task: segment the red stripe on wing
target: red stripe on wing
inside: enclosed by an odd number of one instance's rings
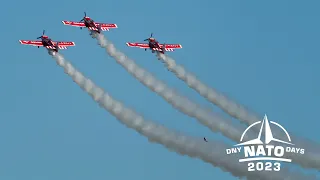
[[[146,48],[149,48],[149,45],[145,43],[132,43],[128,42],[127,44],[126,42],[127,46],[132,47]]]
[[[165,44],[165,48],[176,49],[181,49],[182,47],[182,45],[178,44]],[[162,44],[159,46],[161,47],[164,45]]]
[[[80,27],[85,27],[85,24],[82,22],[67,21],[62,21],[63,24],[66,25]]]
[[[57,45],[62,46],[75,46],[75,42],[70,42],[64,41],[66,42],[58,42],[59,44]],[[55,45],[57,42],[54,42]]]
[[[59,46],[74,46],[77,44],[75,42],[67,41],[63,42],[59,42]]]
[[[42,46],[42,41],[38,41],[28,40],[19,40],[20,44],[26,45],[41,46]]]
[[[100,23],[96,23],[94,24],[98,27],[100,24],[101,26],[101,30],[104,31],[109,31],[110,29],[117,28],[117,25],[116,24],[112,24]]]
[[[101,27],[110,28],[117,28],[117,24],[103,24],[102,22]]]

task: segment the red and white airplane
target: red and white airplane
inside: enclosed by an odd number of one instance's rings
[[[36,39],[42,39],[40,40],[19,40],[20,42],[20,44],[26,45],[37,46],[39,48],[41,46],[42,46],[51,51],[59,52],[57,51],[60,49],[67,49],[68,46],[75,46],[75,42],[65,41],[60,42],[62,41],[56,42],[52,41],[51,38],[50,38],[44,34],[45,32],[45,30],[43,30],[43,32],[42,36],[41,36]]]
[[[182,47],[182,45],[180,44],[160,44],[156,39],[152,37],[153,35],[153,33],[151,33],[151,36],[143,41],[148,41],[148,43],[143,43],[129,42],[125,43],[130,47],[135,47],[145,49],[145,52],[148,49],[150,49],[152,52],[153,53],[156,51],[161,53],[164,54],[166,50],[167,51],[174,51],[174,49],[181,49]]]
[[[70,21],[63,21],[61,22],[65,25],[77,27],[80,27],[80,29],[87,27],[92,33],[92,31],[94,32],[101,33],[101,31],[108,31],[113,28],[117,28],[117,26],[116,24],[98,23],[93,21],[90,17],[86,16],[86,12],[84,12],[85,16],[81,20],[80,22]]]

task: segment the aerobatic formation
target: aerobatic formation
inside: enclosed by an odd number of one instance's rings
[[[75,42],[69,41],[54,41],[46,35],[44,29],[41,37],[37,37],[41,40],[19,40],[20,44],[35,46],[39,48],[41,46],[45,47],[50,55],[55,59],[57,64],[62,67],[69,76],[103,108],[116,117],[121,123],[147,137],[150,141],[159,143],[167,148],[180,154],[198,158],[239,178],[245,177],[248,179],[277,179],[281,180],[286,179],[316,179],[316,175],[307,175],[296,170],[292,171],[289,167],[282,167],[281,172],[269,171],[260,171],[248,172],[247,166],[238,162],[239,157],[227,155],[225,151],[229,145],[213,139],[209,140],[205,137],[201,139],[181,134],[155,123],[146,120],[140,115],[133,110],[126,107],[120,102],[116,100],[101,88],[96,85],[79,71],[59,53],[59,49],[66,49],[71,46],[75,46]],[[175,91],[174,89],[169,87],[166,83],[159,80],[146,70],[141,67],[117,49],[102,33],[111,29],[118,28],[117,24],[101,23],[96,22],[89,17],[84,13],[85,16],[78,22],[74,21],[61,21],[64,25],[82,28],[87,28],[93,38],[97,39],[99,45],[106,50],[107,54],[113,58],[129,73],[148,88],[163,98],[176,109],[185,114],[195,119],[214,132],[218,132],[230,139],[238,143],[241,135],[245,128],[241,125],[233,123],[231,120],[220,116]],[[141,48],[146,50],[149,49],[165,64],[169,71],[173,72],[179,79],[183,80],[186,84],[208,100],[219,107],[225,112],[231,116],[249,125],[260,120],[254,114],[235,102],[213,89],[207,86],[191,73],[185,70],[182,66],[177,64],[174,60],[166,55],[165,51],[172,51],[183,48],[181,44],[161,44],[155,39],[152,33],[150,37],[144,40],[149,43],[133,42],[126,42],[127,46]],[[310,142],[309,140],[293,136],[296,144],[307,149],[304,156],[298,155],[287,155],[286,157],[292,159],[292,163],[299,165],[304,168],[320,170],[319,150],[320,150],[319,144]],[[260,129],[254,129],[257,131],[248,133],[243,139],[255,139]],[[274,132],[277,137],[285,136],[279,131]]]
[[[84,28],[88,28],[89,32],[90,30],[90,35],[94,35],[94,33],[99,33],[99,34],[103,31],[109,31],[110,29],[117,28],[117,24],[102,23],[96,22],[92,19],[86,15],[86,12],[84,12],[85,16],[78,22],[74,21],[65,21],[67,20],[62,21],[63,24],[68,26],[79,27],[80,29]],[[68,46],[75,46],[75,42],[64,42],[62,41],[58,42],[52,41],[49,37],[44,34],[46,30],[43,30],[43,32],[42,36],[41,36],[36,39],[41,39],[41,41],[33,40],[20,40],[20,43],[26,45],[30,45],[39,47],[42,46],[48,49],[49,50],[50,49],[49,53],[53,53],[58,52],[59,49],[67,49]],[[160,44],[156,39],[151,36],[153,36],[152,32],[150,37],[144,40],[149,42],[147,43],[127,42],[126,44],[130,47],[136,47],[145,49],[145,52],[148,48],[149,49],[153,52],[151,53],[158,52],[164,54],[165,51],[174,51],[174,49],[178,49],[182,48],[182,45],[178,44]]]

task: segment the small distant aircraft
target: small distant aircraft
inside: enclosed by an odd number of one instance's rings
[[[136,47],[145,49],[145,52],[148,49],[150,49],[152,52],[153,53],[156,51],[161,53],[164,54],[166,50],[167,51],[174,51],[174,49],[181,49],[182,47],[182,45],[178,44],[161,44],[154,38],[153,37],[153,33],[151,33],[151,36],[143,41],[148,41],[148,45],[147,43],[136,43],[126,42],[127,46],[132,47]]]
[[[206,138],[205,137],[203,138],[205,142],[208,142]]]
[[[101,31],[109,31],[109,29],[116,28],[117,28],[117,26],[116,24],[98,23],[93,21],[90,17],[86,16],[86,12],[84,12],[84,16],[85,15],[80,21],[81,22],[69,21],[63,21],[61,22],[65,25],[77,27],[81,27],[79,28],[81,29],[85,27],[88,28],[92,33],[92,31],[94,32],[101,33]]]
[[[20,44],[27,45],[37,46],[39,48],[41,46],[45,47],[46,48],[55,52],[58,52],[59,49],[67,49],[67,46],[75,46],[75,42],[56,42],[52,41],[49,37],[45,35],[45,30],[43,30],[43,32],[42,36],[41,36],[36,39],[42,39],[38,41],[36,40],[19,40],[20,42]]]

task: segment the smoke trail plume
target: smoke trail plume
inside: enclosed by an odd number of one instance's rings
[[[169,71],[173,72],[177,77],[187,83],[187,85],[198,92],[202,96],[219,107],[227,113],[235,118],[236,118],[249,125],[261,120],[256,116],[251,113],[242,106],[232,101],[212,88],[209,87],[200,81],[196,76],[191,73],[186,71],[182,66],[177,64],[173,59],[163,54],[158,53],[157,55],[162,62],[164,62]],[[298,160],[299,158],[294,155],[291,158],[304,167],[309,168],[314,168],[320,170],[320,157],[318,152],[320,151],[319,146],[316,146],[309,141],[298,137],[296,137],[290,134],[293,138],[295,142],[294,143],[301,148],[306,148],[307,154],[310,157],[308,158],[300,156],[302,159]],[[273,133],[279,138],[286,139],[285,134],[278,129],[273,129]],[[258,132],[260,131],[259,126],[252,127]]]
[[[117,62],[119,64],[127,70],[127,71],[148,88],[162,97],[175,108],[184,113],[199,120],[199,122],[205,126],[209,127],[212,131],[217,132],[221,132],[225,136],[233,140],[238,142],[241,135],[244,130],[242,126],[232,124],[232,121],[228,119],[223,119],[219,116],[209,111],[197,104],[191,101],[187,98],[181,96],[163,82],[154,77],[151,73],[140,67],[132,60],[116,49],[113,44],[106,40],[104,36],[99,34],[96,38],[98,39],[100,46],[106,49],[108,54],[114,58]],[[247,141],[249,139],[246,137]]]
[[[138,66],[134,61],[130,59],[124,54],[117,50],[111,42],[106,39],[103,35],[99,34],[94,38],[97,38],[100,46],[106,49],[108,54],[112,57],[132,75],[143,84],[150,89],[162,97],[173,106],[173,107],[186,114],[197,119],[200,123],[209,128],[213,131],[222,133],[225,136],[236,142],[239,142],[241,136],[245,129],[241,126],[233,124],[231,120],[227,119],[223,119],[219,116],[211,112],[206,110],[199,105],[189,100],[188,98],[180,96],[180,95],[170,88],[163,82],[157,79],[151,74],[144,69]],[[308,168],[313,168],[320,169],[320,164],[319,157],[315,156],[309,152],[310,150],[306,148],[306,153],[302,155],[293,153],[286,153],[286,158],[289,158],[303,167]],[[255,133],[251,132],[247,132],[244,141],[253,139],[258,137]],[[305,148],[302,145],[301,148]]]
[[[57,53],[52,55],[58,65],[64,69],[65,73],[69,75],[73,80],[76,83],[86,92],[103,108],[114,116],[123,124],[129,128],[133,129],[149,139],[149,141],[158,143],[163,145],[167,148],[176,152],[182,155],[187,155],[190,157],[202,159],[204,161],[220,168],[225,171],[229,172],[234,176],[239,177],[246,177],[253,180],[260,179],[264,180],[271,179],[283,180],[284,179],[292,179],[296,180],[305,179],[314,179],[314,177],[306,176],[296,172],[294,173],[286,171],[274,173],[258,172],[247,172],[247,168],[238,162],[232,156],[228,156],[223,153],[223,148],[227,148],[225,144],[217,142],[214,146],[210,146],[210,143],[205,143],[194,138],[171,131],[162,126],[146,120],[134,111],[126,107],[120,102],[114,99],[101,88],[94,84],[91,80],[86,78],[83,74],[74,68],[71,63],[65,60],[63,56]]]

